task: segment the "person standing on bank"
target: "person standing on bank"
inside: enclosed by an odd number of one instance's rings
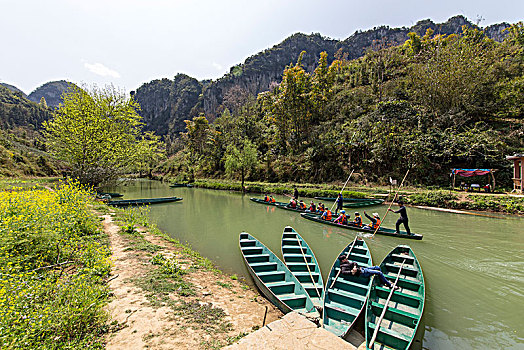
[[[339,210],[342,210],[343,208],[343,198],[342,193],[339,193],[337,198],[336,201],[337,206],[336,209],[335,214],[337,214]]]
[[[397,220],[396,225],[396,232],[398,235],[399,231],[399,227],[402,222],[404,226],[408,235],[410,235],[411,234],[410,229],[408,223],[408,218],[406,209],[404,205],[403,201],[398,201],[398,205],[401,207],[396,211],[395,211],[390,208],[388,210],[395,213],[399,213],[401,217]]]
[[[299,196],[299,195],[298,191],[296,187],[294,187],[294,196],[295,200],[298,200]]]

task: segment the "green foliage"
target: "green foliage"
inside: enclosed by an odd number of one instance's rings
[[[44,124],[48,147],[58,157],[67,163],[71,168],[70,175],[82,183],[97,187],[102,184],[110,183],[126,170],[148,151],[155,152],[146,138],[140,141],[139,136],[141,126],[140,117],[137,113],[139,106],[133,99],[129,99],[122,93],[117,91],[112,87],[108,87],[103,90],[95,89],[90,93],[73,85],[63,97],[63,102],[56,111],[53,118]],[[136,151],[138,145],[139,152]]]
[[[54,192],[46,190],[26,190],[0,193],[0,294],[0,348],[32,349],[37,345],[42,348],[56,349],[61,348],[101,348],[107,315],[103,309],[107,301],[108,292],[103,281],[111,271],[108,259],[110,252],[98,230],[98,221],[89,208],[91,195],[76,184],[61,183]]]
[[[228,146],[224,157],[225,159],[225,169],[228,174],[232,174],[236,172],[236,171],[240,171],[241,175],[241,186],[244,186],[245,177],[248,172],[253,168],[257,161],[257,151],[255,146],[248,139],[244,139],[240,146],[240,150],[233,145]]]

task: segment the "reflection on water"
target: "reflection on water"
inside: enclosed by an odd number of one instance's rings
[[[424,234],[422,242],[376,235],[374,239],[365,239],[372,253],[374,264],[378,265],[391,249],[400,244],[408,244],[412,247],[424,270],[426,289],[425,311],[413,349],[524,349],[523,311],[524,277],[524,218],[508,217],[503,219],[455,214],[417,209],[408,207],[410,226],[414,232]],[[127,186],[113,189],[125,193],[125,199],[153,197],[180,196],[185,199],[181,202],[151,206],[151,215],[163,231],[183,242],[188,242],[193,248],[212,260],[224,271],[249,278],[238,247],[238,236],[243,230],[252,234],[281,258],[280,242],[283,229],[287,224],[296,229],[314,251],[325,279],[337,254],[355,237],[355,232],[305,220],[296,213],[249,201],[249,195],[245,196],[238,193],[191,188],[171,188],[158,182],[138,181]],[[388,206],[366,207],[367,212],[378,212],[383,216]],[[389,214],[384,223],[384,227],[393,227],[398,216]],[[286,200],[282,197],[275,200]]]

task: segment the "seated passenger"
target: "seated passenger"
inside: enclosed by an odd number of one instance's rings
[[[324,209],[326,210],[322,213],[321,218],[321,219],[329,221],[333,220],[332,219],[332,214],[330,210],[328,209]]]
[[[316,207],[313,201],[311,201],[310,204],[309,208],[305,211],[307,212],[314,213],[316,212]]]
[[[264,200],[265,202],[269,202],[269,198],[267,194],[265,194]]]
[[[286,207],[296,209],[297,205],[296,201],[292,198],[289,203]]]
[[[300,200],[299,205],[299,209],[304,210],[308,209],[307,208],[305,204],[302,200]]]
[[[364,225],[364,229],[370,229],[374,230],[377,229],[380,225],[381,221],[378,213],[373,213],[373,217],[370,216],[364,211],[365,216],[372,221],[371,222],[371,223],[365,226]]]
[[[274,198],[273,199],[272,194],[269,199],[270,204],[271,203],[275,203],[276,202]]]
[[[362,227],[363,225],[362,218],[358,212],[355,212],[355,218],[352,222],[352,224],[358,227]]]
[[[345,214],[345,210],[341,210],[340,213],[340,214],[334,221],[335,223],[344,224],[342,225],[347,225],[347,216]]]

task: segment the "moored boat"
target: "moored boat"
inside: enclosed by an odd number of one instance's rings
[[[344,338],[350,331],[358,317],[364,312],[367,298],[372,282],[371,278],[358,277],[351,275],[340,274],[340,263],[338,256],[345,255],[350,262],[355,262],[364,267],[372,266],[372,258],[365,241],[356,237],[353,242],[344,248],[340,254],[336,257],[326,282],[323,312],[323,327],[336,335]]]
[[[123,197],[123,194],[118,193],[102,192],[97,192],[97,196],[101,197],[107,197],[114,198]]]
[[[344,202],[343,207],[347,208],[360,207],[376,205],[381,205],[384,201],[383,199],[371,198],[344,198]],[[337,199],[334,197],[313,197],[316,199],[324,201],[331,201],[333,202]]]
[[[295,311],[313,317],[320,317],[314,305],[307,292],[297,279],[280,259],[268,248],[253,236],[248,233],[242,232],[239,237],[239,246],[249,272],[258,288],[263,294],[268,299],[284,313]]]
[[[386,256],[380,265],[382,271],[387,279],[392,283],[396,283],[397,290],[382,287],[379,281],[374,281],[371,288],[366,306],[366,320],[365,325],[366,349],[408,349],[412,342],[423,313],[425,296],[425,287],[422,269],[415,255],[408,245],[399,245]]]
[[[186,187],[191,188],[194,186],[190,184],[186,184],[177,183],[169,185],[169,187],[175,188],[180,187]]]
[[[292,211],[304,213],[306,210],[307,209],[294,208],[286,206],[289,204],[281,202],[283,203],[276,204],[277,207],[281,209]]]
[[[255,198],[251,197],[250,200],[257,203],[263,204],[276,206],[278,204],[282,205],[286,205],[286,203],[284,202],[275,202],[273,203],[262,200],[264,199]]]
[[[297,278],[309,295],[315,306],[322,307],[324,295],[324,286],[321,272],[315,256],[313,252],[304,239],[290,226],[286,226],[283,231],[281,245],[282,254],[284,262],[294,276]]]
[[[325,220],[321,219],[319,215],[310,213],[302,213],[301,215],[303,218],[321,223],[339,227],[368,233],[373,234],[374,230],[370,229],[366,229],[362,227],[351,224],[343,224],[335,223],[334,219],[330,220]],[[421,240],[423,237],[423,235],[412,233],[408,235],[406,231],[401,231],[400,230],[398,234],[394,229],[385,228],[381,226],[376,233],[377,234],[410,239]]]
[[[108,205],[120,207],[126,206],[141,205],[146,205],[164,203],[180,201],[184,198],[176,197],[162,197],[160,198],[139,199],[123,200],[111,201],[107,202]]]

